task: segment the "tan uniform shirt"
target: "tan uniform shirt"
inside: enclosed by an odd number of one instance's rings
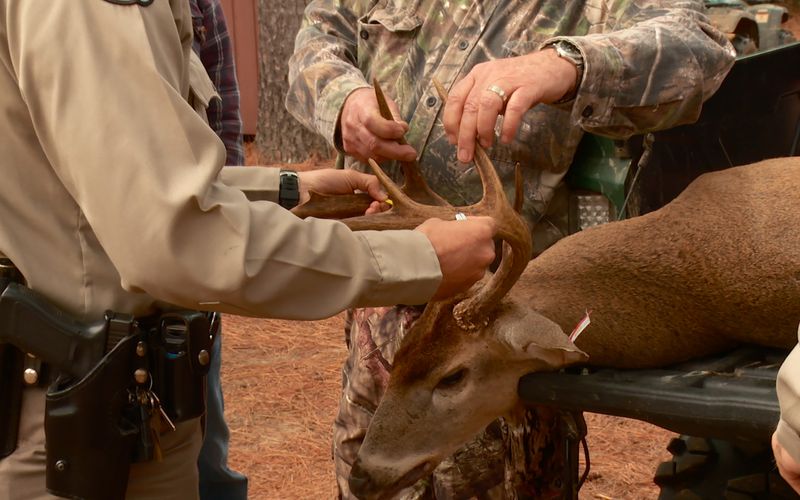
[[[800,345],[798,345],[785,360],[780,369],[777,380],[777,392],[780,405],[781,417],[777,427],[777,438],[782,447],[787,450],[796,462],[800,463]],[[800,327],[797,335],[800,339]]]
[[[329,316],[351,305],[422,303],[430,297],[441,280],[437,257],[425,235],[410,231],[362,232],[354,235],[341,223],[318,220],[301,221],[271,201],[249,201],[242,188],[259,198],[275,201],[279,172],[264,168],[221,169],[225,155],[222,143],[187,102],[193,89],[195,98],[208,98],[201,81],[192,82],[190,67],[192,24],[187,2],[158,0],[148,7],[116,5],[106,1],[0,0],[0,250],[16,263],[32,287],[75,315],[96,318],[107,308],[136,314],[147,312],[159,301],[187,307],[250,315],[309,319]]]

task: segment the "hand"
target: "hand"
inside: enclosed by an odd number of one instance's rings
[[[374,90],[370,88],[362,88],[356,90],[349,95],[344,104],[340,119],[340,128],[343,148],[346,153],[365,163],[369,157],[380,163],[385,160],[413,161],[416,157],[416,151],[409,145],[404,145],[399,142],[408,130],[408,125],[404,122],[397,120],[387,120],[381,117]],[[395,117],[399,116],[399,111],[395,103],[387,97],[387,102]]]
[[[576,83],[577,69],[571,62],[558,56],[554,49],[546,49],[528,55],[490,61],[476,65],[462,80],[455,84],[448,97],[443,116],[443,122],[450,144],[458,144],[458,159],[462,162],[473,161],[476,135],[483,148],[491,147],[495,136],[494,128],[499,115],[504,115],[500,142],[507,144],[511,142],[516,134],[524,113],[539,103],[551,103],[560,99],[573,89]],[[494,84],[505,92],[507,103],[496,93],[487,89]]]
[[[377,177],[353,170],[327,169],[305,171],[298,172],[299,180],[300,201],[301,205],[309,200],[310,196],[309,191],[327,195],[350,194],[359,191],[369,193],[375,201],[371,203],[365,213],[370,214],[380,212],[390,208],[384,202],[388,197]]]
[[[796,492],[800,494],[800,466],[782,446],[778,442],[776,434],[772,435],[772,447],[779,473]]]
[[[497,230],[495,222],[491,217],[470,217],[465,220],[457,221],[443,221],[439,219],[429,219],[415,229],[423,233],[429,238],[438,257],[443,277],[441,284],[431,300],[441,300],[466,290],[485,275],[486,270],[495,259],[495,247],[493,238]]]

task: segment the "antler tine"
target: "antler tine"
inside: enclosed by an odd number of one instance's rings
[[[469,213],[493,216],[498,226],[498,235],[504,242],[503,255],[500,266],[489,281],[473,295],[465,299],[455,307],[454,312],[456,319],[463,328],[471,330],[483,325],[488,321],[488,312],[510,289],[525,269],[532,253],[532,240],[530,231],[526,223],[509,202],[503,189],[502,183],[491,161],[483,148],[476,143],[474,161],[483,184],[484,194],[480,202],[470,207]],[[515,175],[517,200],[521,199],[522,187],[522,178],[520,169],[518,164]],[[434,84],[442,100],[446,101],[446,92],[441,83],[434,79]]]
[[[453,218],[456,210],[429,187],[422,176],[417,162],[401,162],[404,174],[404,183],[402,188],[398,187],[373,159],[368,159],[370,166],[384,186],[394,205],[389,211],[367,216],[362,216],[372,201],[369,195],[363,193],[341,196],[324,195],[313,193],[309,201],[292,210],[298,217],[338,218],[353,230],[384,229],[399,229],[415,227],[429,217]],[[374,80],[373,85],[381,116],[389,121],[394,119],[384,94],[378,82]],[[450,207],[445,210],[435,210],[434,207]],[[399,142],[406,145],[406,140],[401,138]]]
[[[412,199],[400,188],[399,188],[383,170],[377,162],[370,158],[368,162],[374,173],[386,190],[395,207],[399,208],[405,206],[405,205],[422,207],[423,206]]]
[[[404,183],[401,189],[412,198],[428,205],[449,206],[450,204],[431,189],[426,182],[420,172],[419,165],[416,160],[412,162],[399,162],[403,171]],[[394,120],[391,110],[388,105],[385,95],[377,80],[373,78],[373,86],[375,93],[381,116],[387,120]],[[406,139],[402,138],[398,141],[401,144],[407,144]]]
[[[414,200],[395,184],[383,170],[378,163],[369,158],[369,163],[374,173],[383,184],[392,202],[393,207],[389,211],[373,215],[343,219],[344,223],[353,230],[376,229],[407,229],[414,228],[429,218],[436,217],[444,219],[454,219],[457,209],[451,206],[433,206],[420,203]]]

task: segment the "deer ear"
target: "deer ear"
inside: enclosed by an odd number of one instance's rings
[[[503,306],[495,321],[493,332],[502,343],[512,351],[514,357],[518,359],[530,359],[540,361],[553,368],[559,368],[566,365],[587,360],[588,356],[571,342],[559,325],[533,310],[515,303],[508,303]]]

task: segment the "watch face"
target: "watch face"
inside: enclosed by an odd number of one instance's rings
[[[569,59],[576,64],[582,64],[582,56],[579,50],[573,45],[567,42],[561,41],[555,44],[555,48],[559,56]]]
[[[288,170],[280,171],[280,181],[278,199],[279,204],[285,208],[290,209],[298,205],[300,197],[299,192],[299,177],[296,172]]]

